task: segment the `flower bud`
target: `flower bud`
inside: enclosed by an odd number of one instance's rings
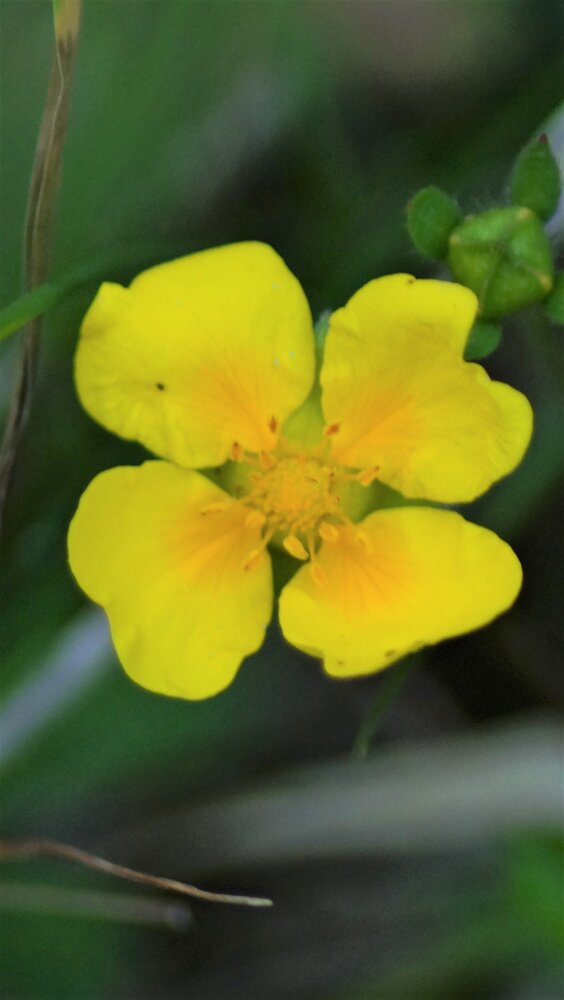
[[[449,240],[448,264],[456,280],[472,289],[480,300],[480,319],[493,319],[544,298],[553,286],[554,267],[550,245],[539,218],[527,207],[495,208],[479,215],[467,217],[452,233]]]
[[[560,324],[564,324],[564,272],[561,272],[556,275],[552,292],[545,302],[545,309],[550,318],[555,322]]]
[[[447,256],[449,235],[462,218],[462,214],[458,205],[451,197],[437,187],[431,186],[419,191],[407,205],[407,228],[412,241],[419,252],[434,259],[442,259]]]
[[[513,169],[511,180],[511,199],[514,205],[528,207],[545,221],[553,215],[558,204],[562,185],[559,167],[545,134],[533,143],[525,147],[518,156]]]
[[[497,348],[501,340],[502,332],[500,325],[497,323],[489,321],[477,320],[470,332],[464,353],[464,359],[467,361],[475,361],[486,357],[493,353]]]

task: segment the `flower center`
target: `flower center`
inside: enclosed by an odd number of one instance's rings
[[[280,446],[276,453],[262,453],[252,464],[247,492],[241,497],[242,504],[248,508],[247,525],[262,528],[261,546],[249,554],[244,566],[249,569],[257,560],[270,540],[279,541],[292,556],[301,560],[310,559],[315,573],[315,555],[319,537],[334,542],[339,537],[337,524],[349,522],[341,506],[340,486],[344,484],[345,475],[339,473],[332,465],[305,454],[287,455]]]
[[[321,584],[325,581],[315,558],[320,542],[335,543],[340,539],[340,528],[353,525],[347,513],[348,501],[351,488],[368,487],[376,477],[377,467],[355,472],[336,466],[329,461],[330,447],[329,442],[312,454],[305,452],[295,453],[280,437],[274,450],[257,454],[248,452],[235,442],[231,450],[231,461],[240,465],[242,475],[238,482],[229,488],[246,510],[245,525],[260,529],[260,541],[256,548],[249,552],[244,562],[244,569],[250,569],[259,562],[267,546],[271,541],[282,546],[291,556],[304,561],[310,559],[312,575]],[[220,502],[202,509],[202,515],[224,508],[227,504]],[[355,531],[361,545],[363,532]]]
[[[251,487],[242,502],[255,510],[263,513],[270,526],[283,533],[305,535],[315,530],[323,517],[339,515],[340,498],[336,490],[336,475],[333,467],[306,456],[289,457],[278,460],[272,455],[264,455],[262,461],[272,465],[263,472],[255,472],[250,475]]]

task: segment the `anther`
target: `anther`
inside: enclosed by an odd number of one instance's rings
[[[357,479],[360,484],[366,487],[370,486],[374,481],[377,477],[380,467],[378,466],[373,466],[359,472],[357,476]]]
[[[304,561],[309,558],[309,553],[296,535],[288,535],[283,541],[283,546],[287,552],[296,558]]]
[[[228,502],[224,501],[220,501],[209,504],[205,506],[200,509],[200,514],[204,515],[222,512],[226,510],[228,506]]]
[[[231,446],[230,453],[230,457],[232,461],[236,462],[240,461],[243,453],[242,446],[236,440]]]
[[[259,564],[264,554],[264,547],[260,547],[262,548],[257,548],[250,551],[247,556],[243,563],[243,567],[244,571],[247,571]]]
[[[321,521],[318,526],[318,532],[320,537],[325,541],[329,543],[336,543],[340,537],[340,533],[337,526],[327,521]]]
[[[244,521],[245,526],[249,528],[262,528],[266,521],[266,515],[262,512],[252,508],[247,514]]]
[[[326,427],[325,432],[324,432],[326,436],[331,436],[337,433],[340,429],[340,423],[336,422]]]
[[[315,583],[321,587],[327,587],[327,579],[326,575],[317,562],[311,562],[309,569],[311,576]]]
[[[265,451],[261,451],[259,458],[260,465],[264,470],[268,470],[273,468],[276,464],[276,459],[269,453]]]
[[[367,554],[374,554],[374,547],[372,541],[369,536],[365,532],[361,530],[356,530],[356,536],[357,540],[360,544]]]
[[[276,418],[277,417],[272,416],[269,421],[268,426],[270,430],[273,434],[276,434],[278,427],[278,422]]]

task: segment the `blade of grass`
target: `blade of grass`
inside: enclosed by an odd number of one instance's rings
[[[192,923],[191,910],[187,904],[180,905],[158,900],[139,899],[130,895],[111,893],[95,890],[64,889],[49,885],[9,882],[0,883],[0,910],[14,913],[43,914],[50,916],[73,917],[122,923],[146,925],[185,933]]]
[[[69,110],[71,86],[77,50],[82,0],[55,0],[53,8],[55,41],[54,55],[44,110],[37,141],[24,230],[24,270],[26,287],[29,292],[45,282],[48,276],[49,258],[55,208],[61,173],[61,164]],[[11,481],[19,442],[26,424],[30,408],[38,356],[41,321],[37,316],[28,326],[23,344],[21,360],[0,452],[0,531],[5,504]]]
[[[46,282],[32,291],[21,296],[0,312],[0,341],[4,340],[27,324],[41,316],[52,308],[64,297],[67,290],[66,284],[55,285],[50,282]]]
[[[111,278],[112,274],[132,270],[136,273],[139,268],[143,268],[155,262],[186,252],[186,244],[148,242],[142,241],[136,245],[119,247],[108,253],[96,255],[61,276],[45,282],[32,290],[22,295],[0,311],[0,343],[32,321],[44,315],[63,301],[69,294],[87,285]]]

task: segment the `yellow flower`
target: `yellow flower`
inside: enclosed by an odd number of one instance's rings
[[[417,504],[373,511],[377,479],[410,498],[453,504],[474,499],[518,464],[530,439],[532,416],[526,397],[461,358],[476,309],[475,295],[461,286],[399,274],[370,281],[331,317],[318,383],[311,315],[301,286],[271,247],[250,242],[209,250],[155,267],[137,276],[129,289],[104,283],[84,320],[76,361],[77,390],[87,411],[109,430],[145,445],[163,459],[102,472],[86,489],[69,530],[70,564],[81,587],[107,611],[117,652],[127,673],[142,686],[168,695],[199,699],[218,693],[231,682],[243,658],[259,648],[272,611],[273,591],[268,544],[282,546],[302,564],[280,595],[280,625],[288,642],[323,660],[329,674],[345,677],[378,671],[406,653],[485,624],[512,604],[521,585],[521,567],[511,548],[490,531],[467,522],[456,512]]]

